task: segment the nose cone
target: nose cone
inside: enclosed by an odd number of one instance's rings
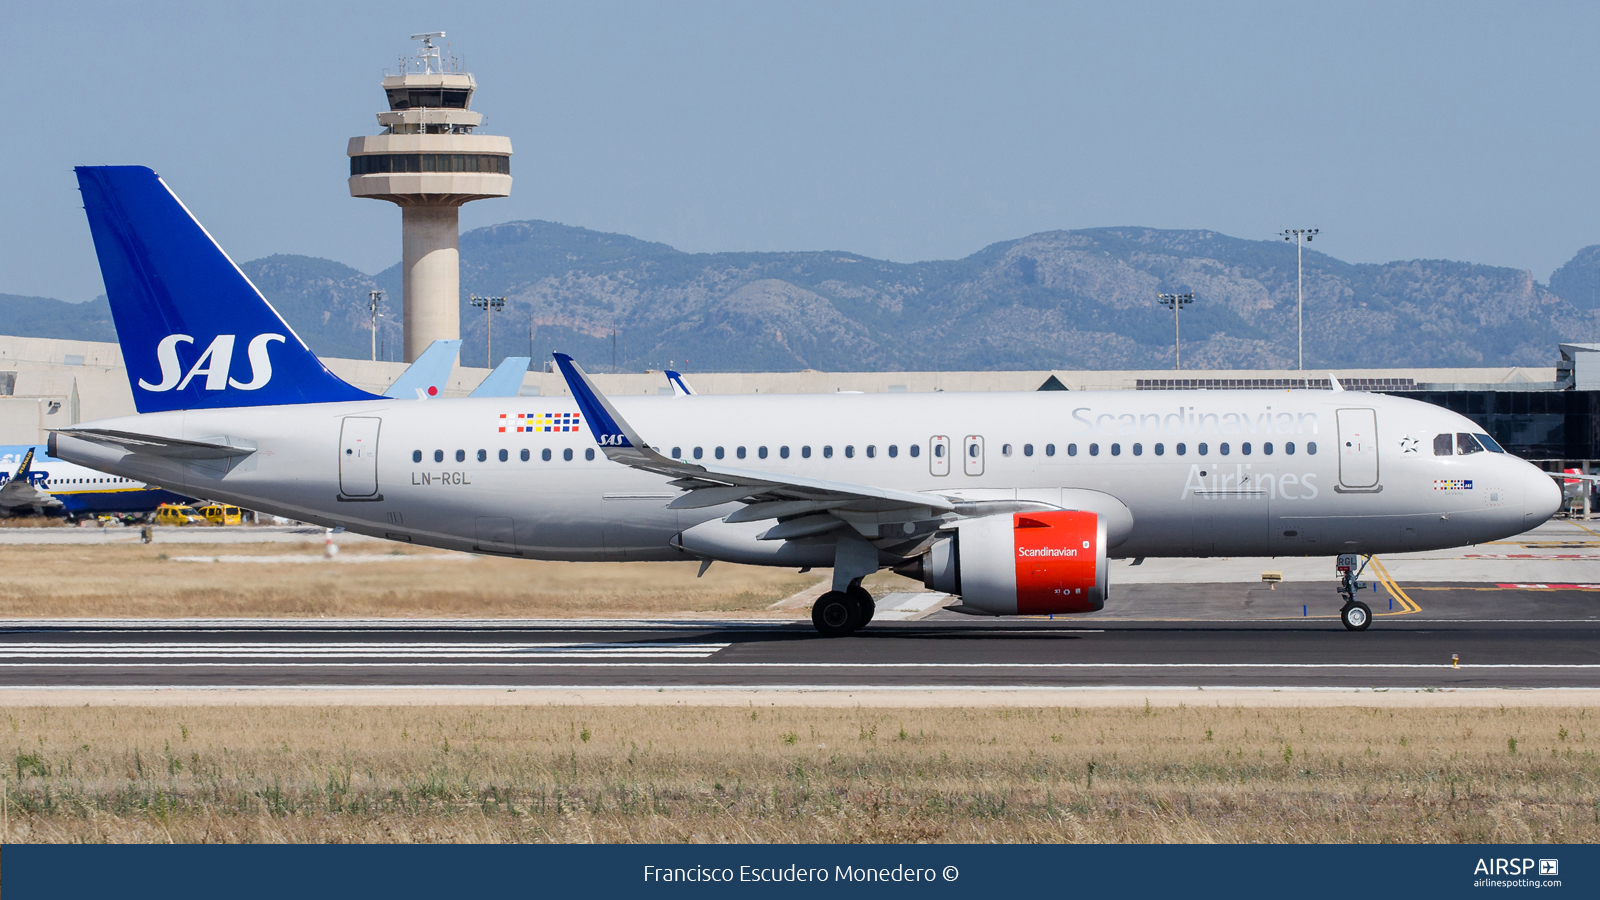
[[[1563,501],[1562,489],[1553,478],[1530,464],[1527,484],[1524,490],[1524,526],[1530,529],[1546,521],[1560,509]]]

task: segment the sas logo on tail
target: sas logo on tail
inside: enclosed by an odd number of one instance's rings
[[[236,335],[218,335],[186,372],[179,358],[178,347],[180,343],[194,344],[194,337],[182,334],[174,334],[162,339],[155,350],[161,372],[161,382],[152,384],[141,378],[138,382],[139,387],[149,392],[183,391],[197,376],[204,376],[204,389],[210,391],[223,390],[229,387],[247,391],[257,390],[269,384],[273,373],[268,347],[272,342],[287,342],[284,334],[260,334],[251,339],[246,349],[251,379],[242,382],[229,376],[236,339]]]

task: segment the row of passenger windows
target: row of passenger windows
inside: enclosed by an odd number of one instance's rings
[[[467,461],[467,451],[457,449],[454,453],[454,461],[460,463]],[[487,450],[477,449],[475,459],[479,462],[488,462],[489,454]],[[437,463],[445,462],[445,451],[436,449],[433,453],[433,461]],[[564,461],[571,461],[575,458],[573,448],[566,448],[561,451]],[[510,460],[510,452],[501,448],[497,453],[498,460],[503,463]],[[596,454],[594,448],[588,448],[583,451],[584,459],[591,461],[595,459]],[[543,461],[551,461],[553,457],[551,448],[544,448],[540,454]],[[413,463],[421,463],[423,459],[423,450],[414,450],[412,455]],[[525,462],[531,459],[530,449],[521,449],[519,455],[520,460]]]
[[[1257,446],[1248,441],[1237,445],[1240,455],[1252,455]],[[1132,443],[1129,448],[1133,456],[1143,456],[1147,447],[1142,443]],[[1176,456],[1186,456],[1189,452],[1189,445],[1181,442],[1172,446]],[[1262,442],[1258,448],[1263,455],[1273,455],[1275,448],[1274,442]],[[1223,441],[1216,446],[1221,456],[1232,455],[1233,445]],[[1158,442],[1150,447],[1156,457],[1167,454],[1167,444]],[[1111,443],[1108,448],[1110,456],[1122,456],[1124,449],[1122,443]],[[1211,444],[1202,442],[1194,446],[1197,455],[1204,456],[1211,452]],[[1102,449],[1100,443],[1088,443],[1087,454],[1092,457],[1100,456]],[[897,458],[901,452],[898,444],[890,444],[885,447],[888,458]],[[878,455],[878,445],[864,445],[864,456],[875,459]],[[1043,444],[1043,456],[1054,457],[1057,453],[1057,444]],[[777,449],[777,458],[786,459],[791,458],[791,447],[784,445]],[[1064,448],[1068,457],[1079,456],[1079,444],[1070,443]],[[813,451],[809,444],[799,447],[799,458],[811,459]],[[1286,442],[1281,445],[1284,455],[1296,454],[1296,442]],[[821,458],[833,458],[836,452],[832,445],[822,445]],[[843,445],[844,458],[854,458],[857,454],[856,445]],[[913,458],[921,456],[921,446],[913,444],[906,448],[907,455]],[[749,456],[746,446],[734,447],[734,458],[745,459]],[[711,450],[713,458],[720,460],[726,458],[726,448],[719,446]],[[1035,456],[1035,444],[1022,444],[1022,454],[1026,457]],[[693,447],[690,456],[697,460],[705,457],[705,447]],[[467,450],[455,450],[454,459],[457,463],[467,462]],[[769,459],[769,447],[761,446],[756,449],[756,458]],[[1306,454],[1315,455],[1318,450],[1316,442],[1306,442],[1304,446]],[[488,462],[488,450],[480,449],[475,452],[477,462]],[[433,461],[439,463],[445,462],[445,450],[434,450]],[[510,461],[509,451],[500,448],[497,453],[500,462]],[[551,448],[540,450],[541,460],[551,461],[553,457]],[[412,456],[414,464],[423,462],[423,451],[414,449]],[[936,457],[942,457],[946,448],[941,444],[935,444],[932,451]],[[980,447],[975,443],[968,446],[968,453],[975,458],[979,455]],[[563,460],[574,460],[574,450],[567,448],[562,450]],[[1002,456],[1013,456],[1013,444],[1003,444]],[[671,456],[676,459],[685,458],[681,447],[673,447]],[[596,457],[593,447],[583,450],[585,460],[592,460]],[[530,461],[530,449],[522,449],[519,454],[521,461]]]

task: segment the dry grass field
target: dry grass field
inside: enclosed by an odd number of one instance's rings
[[[0,712],[0,746],[4,746],[4,834],[6,841],[351,842],[472,841],[743,842],[1593,842],[1600,839],[1600,717],[1586,709],[1358,708],[860,709],[697,707],[18,707]]]
[[[826,572],[810,574],[718,563],[697,580],[697,563],[570,563],[530,561],[402,547],[389,543],[348,543],[333,562],[322,559],[322,544],[168,544],[138,545],[0,546],[0,617],[382,616],[536,617],[754,613],[818,581]],[[184,557],[214,558],[220,556],[268,560],[263,562],[185,562]]]

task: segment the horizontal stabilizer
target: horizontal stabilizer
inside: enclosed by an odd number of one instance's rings
[[[256,452],[255,448],[230,444],[187,440],[104,429],[71,428],[51,430],[51,454],[54,455],[55,435],[63,435],[121,449],[128,453],[151,455],[183,460],[223,459],[247,456]]]

